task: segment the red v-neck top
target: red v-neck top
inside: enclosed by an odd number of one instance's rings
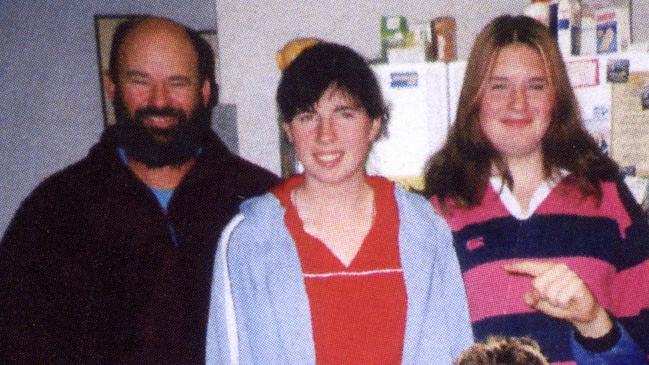
[[[303,176],[294,176],[272,190],[286,210],[285,223],[296,245],[302,268],[305,285],[310,307],[317,364],[401,364],[407,303],[404,279],[399,256],[398,239],[399,218],[393,183],[381,177],[367,177],[366,181],[374,189],[375,205],[375,219],[357,254],[347,267],[319,240],[304,231],[302,222],[290,198],[290,192],[303,181]],[[341,225],[353,223],[340,221]]]

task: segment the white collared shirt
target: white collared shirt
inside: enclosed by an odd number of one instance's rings
[[[541,181],[541,182],[534,193],[529,203],[528,210],[524,212],[519,202],[502,178],[499,176],[490,176],[490,182],[492,187],[499,197],[501,201],[511,215],[520,220],[526,220],[531,216],[550,193],[555,186],[565,177],[571,173],[567,170],[561,169],[545,180]]]

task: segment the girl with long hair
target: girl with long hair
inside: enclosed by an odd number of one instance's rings
[[[649,229],[646,218],[619,177],[617,165],[602,153],[582,125],[579,109],[558,48],[548,28],[533,19],[522,16],[501,16],[490,22],[477,37],[468,61],[456,118],[445,145],[429,162],[426,178],[426,193],[450,225],[464,278],[474,332],[479,341],[491,335],[529,336],[538,342],[552,362],[604,361],[594,363],[645,364],[649,342]]]

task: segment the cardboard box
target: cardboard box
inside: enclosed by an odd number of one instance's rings
[[[624,51],[631,42],[630,19],[629,9],[624,7],[605,7],[596,10],[594,16],[596,24],[596,36],[597,54],[603,54]]]
[[[381,28],[380,33],[381,37],[382,57],[386,58],[388,49],[395,48],[401,48],[406,46],[406,37],[408,32],[408,28],[405,17],[401,16],[383,16],[381,20]]]

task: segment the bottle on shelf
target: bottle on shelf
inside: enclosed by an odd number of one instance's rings
[[[557,20],[556,24],[557,40],[561,52],[564,57],[568,57],[572,55],[579,55],[580,51],[581,19],[581,5],[579,0],[559,0],[557,6]]]

